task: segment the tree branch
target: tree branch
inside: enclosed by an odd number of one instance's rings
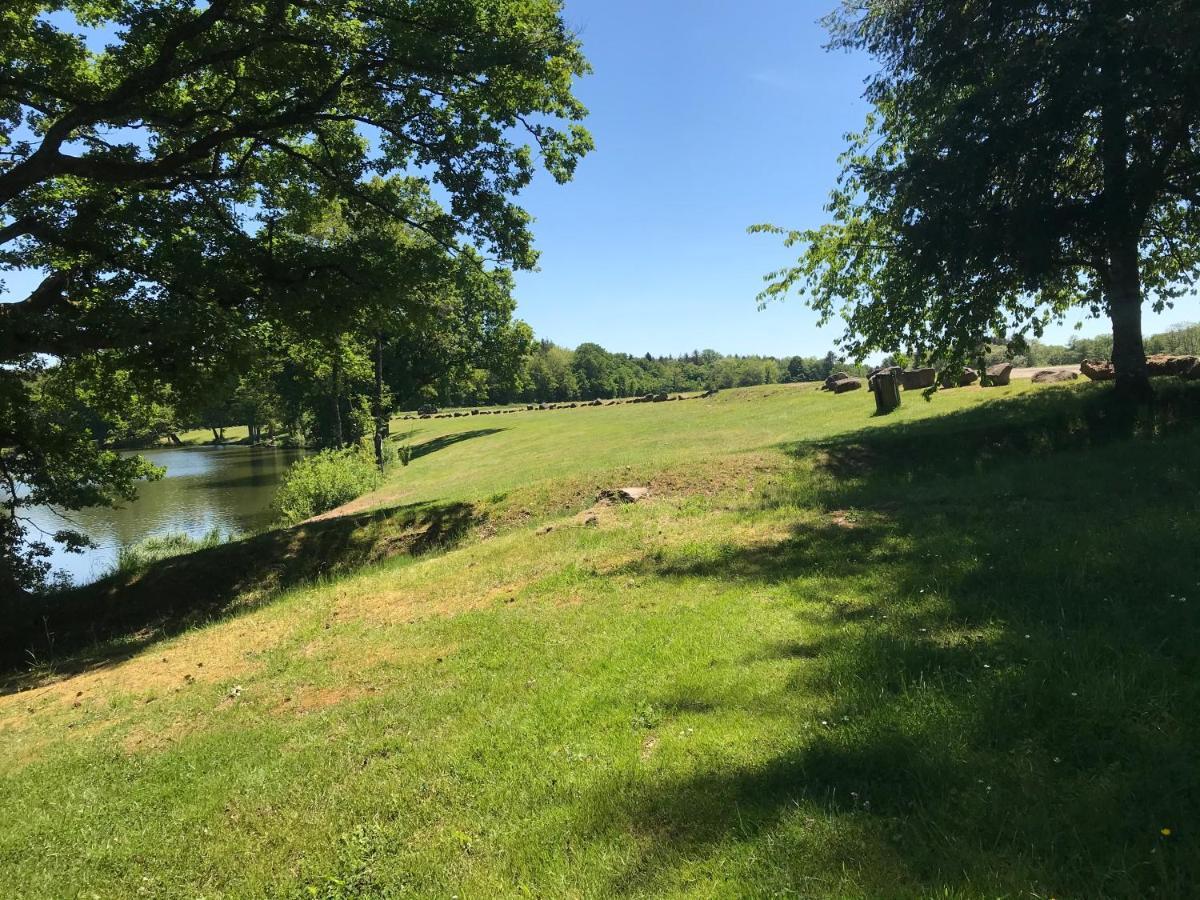
[[[122,106],[153,91],[168,79],[171,66],[180,47],[186,42],[203,34],[225,15],[232,0],[211,0],[210,4],[200,15],[181,24],[168,34],[154,61],[145,68],[131,73],[103,100],[75,106],[48,128],[38,149],[23,161],[0,175],[0,204],[7,203],[26,189],[55,174],[65,174],[58,167],[63,160],[72,159],[61,155],[60,148],[77,129],[90,125],[120,110]]]

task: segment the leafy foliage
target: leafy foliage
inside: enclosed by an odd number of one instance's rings
[[[763,302],[800,290],[827,320],[840,309],[849,325],[842,347],[857,358],[874,349],[972,362],[990,335],[1008,335],[1014,350],[1077,307],[1112,318],[1118,387],[1137,393],[1148,389],[1141,330],[1143,296],[1160,310],[1193,285],[1200,270],[1200,221],[1194,203],[1200,192],[1200,58],[1194,50],[1200,31],[1200,11],[1184,0],[1089,2],[944,2],[849,0],[829,21],[835,47],[868,51],[882,66],[866,88],[874,111],[843,157],[843,171],[827,208],[833,221],[817,229],[790,232],[764,225],[756,230],[784,234],[786,245],[804,247],[798,263],[769,275]]]
[[[89,382],[96,389],[83,391],[74,376],[87,368],[87,360],[50,369],[35,359],[25,369],[26,380],[0,376],[0,520],[0,593],[16,593],[21,586],[39,584],[47,571],[51,540],[63,544],[67,550],[83,550],[89,541],[67,527],[53,534],[30,533],[21,511],[22,506],[47,505],[59,510],[101,505],[114,506],[133,497],[138,479],[159,477],[160,470],[138,457],[127,457],[108,449],[99,449],[93,431],[97,421],[107,422],[110,432],[120,433],[130,420],[146,414],[145,396],[119,377],[110,382]]]
[[[127,496],[142,467],[101,452],[80,411],[69,429],[61,425],[67,407],[37,410],[49,359],[71,374],[83,407],[88,392],[125,393],[131,409],[153,420],[152,395],[171,396],[171,409],[188,417],[199,412],[218,432],[232,416],[256,427],[283,414],[268,398],[271,370],[323,352],[336,387],[343,335],[362,336],[364,322],[413,329],[442,315],[431,300],[455,279],[505,280],[483,264],[483,255],[518,268],[535,264],[529,217],[514,201],[539,166],[563,182],[592,145],[571,87],[588,67],[554,0],[312,0],[234,0],[94,3],[77,0],[21,0],[0,10],[0,272],[41,273],[41,280],[27,296],[5,296],[0,308],[0,435],[5,475],[28,490],[9,494],[10,513],[26,500],[68,507]],[[37,567],[13,562],[23,537],[19,520],[10,517],[0,529],[1,580],[14,590],[35,584]],[[118,423],[116,430],[173,431],[165,419],[157,425]],[[233,396],[232,408],[212,407],[213,396]],[[115,370],[128,374],[123,384],[105,382]]]
[[[373,456],[364,444],[341,450],[326,450],[298,461],[286,473],[277,493],[275,504],[283,521],[289,524],[299,522],[337,507],[378,487],[381,477]]]

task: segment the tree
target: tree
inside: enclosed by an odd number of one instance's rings
[[[869,350],[912,351],[958,364],[973,360],[989,334],[1013,334],[1013,350],[1077,306],[1111,319],[1118,391],[1141,398],[1149,393],[1140,317],[1146,297],[1159,310],[1194,284],[1200,259],[1200,70],[1200,7],[1190,0],[970,0],[966,2],[849,0],[829,20],[835,47],[869,51],[882,65],[866,89],[875,110],[843,159],[843,174],[828,206],[833,222],[819,229],[787,233],[786,244],[805,246],[798,264],[769,275],[763,302],[800,287],[827,319],[840,302],[850,330],[842,345],[860,360]]]
[[[614,359],[610,353],[597,344],[588,342],[580,345],[575,349],[572,364],[581,398],[587,400],[613,397],[615,389],[613,382]]]
[[[401,223],[452,255],[465,243],[519,268],[535,264],[527,215],[513,200],[531,179],[538,161],[559,181],[567,180],[592,141],[578,123],[585,111],[570,91],[587,65],[554,0],[231,0],[142,2],[138,0],[19,0],[0,11],[0,270],[45,273],[33,290],[0,306],[0,476],[27,484],[29,497],[70,507],[80,494],[61,489],[60,465],[95,475],[87,502],[114,502],[127,492],[128,478],[99,457],[83,461],[83,447],[100,453],[84,429],[77,443],[32,444],[45,430],[29,418],[45,363],[115,355],[124,369],[192,389],[239,362],[236,349],[252,326],[270,320],[300,336],[329,332],[368,292],[318,297],[304,286],[335,268],[349,281],[355,273],[320,247],[279,241],[280,218],[297,212],[305,198]],[[24,531],[12,498],[0,543],[0,582],[14,589],[31,584],[30,569],[13,563]],[[429,181],[438,183],[446,205],[411,202]],[[367,174],[411,176],[376,185]]]
[[[579,398],[579,388],[572,366],[572,352],[557,346],[548,341],[542,341],[536,349],[530,364],[529,378],[534,395],[531,399],[543,401],[565,401]]]
[[[487,401],[494,374],[498,391],[523,357],[532,334],[513,323],[512,272],[486,264],[471,248],[462,245],[451,252],[413,227],[381,214],[377,208],[300,195],[272,224],[272,256],[281,261],[320,263],[309,278],[275,291],[272,302],[306,325],[283,332],[287,355],[297,364],[284,370],[285,393],[293,399],[293,421],[300,423],[312,445],[337,448],[373,436],[378,465],[384,464],[383,443],[396,396],[410,401],[427,385],[436,385],[444,400],[473,403]],[[374,192],[405,193],[412,219],[434,203],[422,184],[403,179],[375,180],[363,188]],[[517,361],[499,360],[503,355],[513,355]]]
[[[806,362],[801,356],[795,356],[790,358],[787,364],[785,380],[790,383],[798,383],[810,380],[808,367]]]

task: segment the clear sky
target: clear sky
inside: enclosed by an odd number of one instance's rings
[[[837,0],[566,0],[566,19],[580,34],[595,73],[579,84],[578,94],[588,107],[597,150],[582,162],[574,182],[561,188],[544,176],[524,195],[523,205],[536,216],[535,233],[541,254],[540,271],[519,276],[518,313],[541,336],[571,347],[589,339],[618,352],[675,354],[708,347],[729,353],[822,355],[841,331],[840,320],[818,330],[815,315],[796,298],[757,312],[755,298],[765,274],[790,259],[776,237],[746,235],[747,226],[764,221],[796,228],[820,225],[846,132],[860,129],[867,110],[860,94],[872,60],[823,49],[826,35],[817,21]],[[1146,309],[1147,334],[1179,322],[1200,320],[1200,303],[1191,297],[1160,317]],[[1088,336],[1107,331],[1107,322],[1089,320],[1081,333]],[[1074,331],[1065,326],[1046,336],[1055,343],[1065,341]]]

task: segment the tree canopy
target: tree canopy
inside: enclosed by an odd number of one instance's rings
[[[223,379],[264,326],[314,341],[399,317],[412,322],[450,269],[465,263],[485,273],[498,264],[524,268],[535,264],[529,217],[514,200],[540,166],[564,182],[591,145],[572,83],[588,70],[579,43],[563,22],[559,0],[166,0],[17,0],[0,10],[0,272],[40,273],[35,288],[19,297],[5,291],[0,306],[0,460],[3,477],[36,501],[66,507],[119,500],[142,471],[100,455],[82,418],[38,401],[46,369],[92,359],[81,371],[107,367],[127,373],[127,385],[152,392],[171,385],[180,401]],[[13,489],[0,536],[0,584],[27,584],[37,561],[14,562],[23,532]]]
[[[880,64],[865,93],[874,108],[863,131],[853,136],[828,208],[833,221],[816,229],[787,232],[764,225],[804,251],[796,264],[768,275],[763,302],[800,289],[826,318],[841,309],[849,325],[843,348],[857,358],[872,350],[933,355],[958,363],[974,359],[990,335],[1007,334],[1015,350],[1077,306],[1112,319],[1118,390],[1140,396],[1149,390],[1141,328],[1143,300],[1160,310],[1194,285],[1200,263],[1200,86],[1200,8],[1188,0],[1025,0],[1001,3],[995,0],[849,0],[828,19],[834,47],[868,51]]]

